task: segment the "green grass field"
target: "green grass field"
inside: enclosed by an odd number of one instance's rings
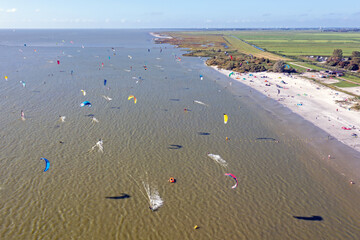
[[[339,48],[343,50],[344,56],[350,56],[353,51],[359,51],[360,47],[360,32],[345,32],[341,33],[337,32],[302,31],[290,30],[292,31],[274,31],[258,30],[256,31],[229,31],[221,32],[225,35],[231,35],[267,50],[281,55],[290,56],[313,55],[328,56],[332,55],[334,49]]]
[[[312,30],[291,30],[287,31],[283,30],[279,31],[271,30],[248,30],[246,31],[202,31],[186,32],[186,34],[193,35],[215,35],[227,37],[233,36],[240,39],[248,42],[266,50],[284,56],[331,56],[333,52],[333,50],[338,48],[342,49],[344,56],[350,56],[353,51],[360,51],[360,32],[323,32]]]
[[[340,81],[337,83],[333,83],[332,85],[339,87],[345,88],[348,87],[356,87],[360,85],[356,85],[356,84],[344,81]]]
[[[290,60],[269,52],[265,52],[258,49],[236,38],[232,36],[224,36],[225,40],[230,44],[230,46],[242,53],[247,54],[251,54],[254,56],[258,57],[262,57],[267,58],[273,60]]]
[[[360,84],[360,78],[358,77],[347,74],[345,74],[345,76],[340,77],[344,79],[347,80]]]

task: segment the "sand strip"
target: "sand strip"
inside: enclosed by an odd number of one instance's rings
[[[246,74],[234,73],[230,77],[262,93],[266,96],[275,100],[312,123],[326,132],[331,136],[343,143],[360,152],[360,111],[349,110],[350,105],[345,104],[353,97],[349,95],[326,87],[296,75],[291,76],[281,73],[250,73]],[[211,67],[229,77],[231,71],[220,69],[216,67]],[[337,103],[336,100],[341,101],[346,101],[343,103]],[[354,133],[359,137],[353,137]]]

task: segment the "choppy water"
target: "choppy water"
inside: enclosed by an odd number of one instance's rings
[[[327,135],[280,106],[234,82],[230,89],[227,78],[206,67],[201,59],[183,57],[179,62],[174,56],[181,56],[181,51],[170,46],[153,45],[149,32],[138,30],[0,30],[0,124],[1,128],[0,159],[0,239],[271,239],[360,239],[360,195],[357,185],[349,186],[347,177],[342,175],[323,159],[330,152],[336,156],[336,162],[359,161],[359,155],[334,142],[325,140]],[[144,188],[155,189],[156,194],[163,202],[156,212],[149,210],[149,198]],[[225,168],[208,157],[208,153],[219,155],[228,163]],[[238,177],[239,186],[233,190],[234,180],[223,175],[226,171]],[[40,157],[50,159],[51,167],[47,172],[43,172],[45,166]],[[91,150],[100,138],[103,142],[103,151]],[[92,107],[80,107],[80,103],[86,100],[92,102]],[[229,123],[223,124],[223,112],[229,116]],[[135,95],[137,102],[127,100],[129,95]],[[175,185],[168,182],[170,177],[177,179]],[[27,120],[22,121],[20,115],[22,109]],[[60,121],[60,116],[66,116],[65,122]],[[81,89],[87,90],[86,96],[82,95]],[[25,89],[19,81],[27,82]],[[113,98],[109,102],[103,96]],[[194,231],[195,224],[201,227]],[[335,147],[345,148],[343,152]],[[207,104],[197,104],[194,100]]]

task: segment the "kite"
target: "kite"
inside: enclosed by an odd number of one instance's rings
[[[229,176],[233,178],[236,182],[237,183],[233,186],[231,187],[234,189],[238,186],[238,182],[236,176],[232,175],[234,174],[229,173],[225,173],[226,176]]]
[[[135,105],[137,101],[137,100],[135,96],[131,95],[128,97],[128,101],[129,100],[133,98],[134,100]]]
[[[48,159],[44,158],[39,158],[42,160],[44,160],[46,165],[45,166],[44,172],[46,172],[50,167],[50,163]]]
[[[80,106],[82,107],[87,106],[91,107],[92,105],[89,101],[85,101],[81,103]]]
[[[224,123],[225,125],[228,121],[228,117],[224,112]]]

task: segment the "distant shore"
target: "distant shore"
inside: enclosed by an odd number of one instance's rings
[[[149,34],[153,36],[154,37],[160,39],[158,38],[168,39],[172,39],[172,37],[171,36],[163,35],[162,35],[158,33],[150,32]]]

